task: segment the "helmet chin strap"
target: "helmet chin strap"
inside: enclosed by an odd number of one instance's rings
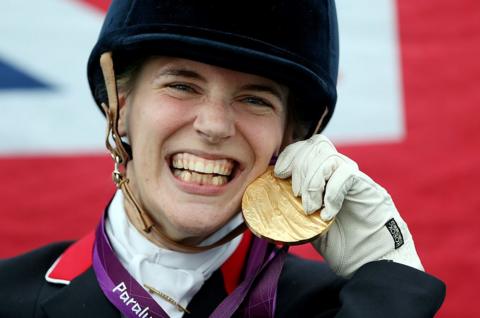
[[[328,113],[328,108],[326,107],[322,115],[317,124],[315,129],[310,137],[310,138],[314,136],[315,134],[320,133],[320,132],[324,119]]]
[[[220,246],[231,240],[245,231],[246,227],[244,223],[242,223],[218,241],[210,245],[202,246],[187,245],[174,240],[161,231],[158,224],[157,225],[148,212],[144,210],[136,199],[131,190],[129,184],[129,180],[126,176],[126,171],[127,163],[130,158],[122,143],[118,130],[119,108],[117,88],[111,52],[104,52],[100,58],[100,63],[105,83],[108,99],[108,104],[104,103],[101,104],[106,116],[107,122],[106,147],[110,153],[114,163],[114,169],[112,177],[116,187],[122,191],[129,204],[135,212],[131,213],[130,209],[125,209],[130,220],[136,228],[141,228],[144,236],[155,244],[174,250],[182,252],[192,253],[204,251]]]

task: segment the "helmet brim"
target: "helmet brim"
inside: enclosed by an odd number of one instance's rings
[[[287,86],[294,95],[299,105],[295,105],[296,117],[307,126],[308,132],[312,133],[324,111],[326,107],[329,111],[322,122],[327,123],[332,115],[336,100],[336,91],[331,89],[335,85],[325,71],[314,65],[305,66],[307,62],[292,53],[262,42],[247,38],[239,38],[231,34],[217,34],[212,38],[210,33],[208,38],[197,36],[179,34],[177,29],[175,34],[171,33],[149,32],[132,30],[131,34],[124,32],[120,35],[110,34],[101,41],[102,45],[94,47],[88,63],[88,74],[89,84],[97,105],[106,102],[106,98],[98,88],[103,86],[103,77],[99,63],[101,54],[108,51],[112,51],[114,62],[123,60],[137,56],[169,56],[189,59],[234,70],[257,75],[269,78]],[[314,123],[311,119],[316,119]]]

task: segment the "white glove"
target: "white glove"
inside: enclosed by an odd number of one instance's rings
[[[387,191],[358,169],[358,164],[338,152],[328,138],[322,135],[316,135],[309,139],[292,144],[285,148],[278,158],[275,167],[276,176],[282,178],[292,177],[292,190],[296,196],[301,195],[304,209],[307,215],[319,210],[322,219],[326,221],[336,217],[329,230],[312,243],[332,269],[341,276],[349,276],[365,263],[377,260],[390,260],[423,270],[420,260],[416,252],[413,240],[406,224],[400,216],[390,196]]]

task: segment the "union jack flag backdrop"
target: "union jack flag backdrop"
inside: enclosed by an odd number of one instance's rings
[[[480,2],[476,0],[369,0],[365,1],[337,0],[341,37],[341,66],[339,84],[339,100],[335,116],[325,133],[336,141],[340,151],[353,158],[367,174],[388,189],[413,233],[419,253],[427,270],[447,283],[447,300],[437,317],[480,317],[480,310],[473,300],[480,280],[480,185],[480,112],[477,108],[480,104]],[[110,178],[112,164],[103,146],[105,124],[89,93],[86,78],[86,60],[98,34],[109,0],[1,0],[0,8],[0,257],[9,257],[56,240],[77,239],[93,228],[115,189]],[[306,245],[292,249],[305,257],[320,258]]]

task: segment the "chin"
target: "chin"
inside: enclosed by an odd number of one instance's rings
[[[219,215],[217,211],[211,213],[205,212],[192,215],[191,212],[187,215],[183,214],[180,212],[168,218],[169,222],[168,229],[166,229],[167,234],[171,236],[171,238],[179,241],[186,240],[191,240],[200,241],[212,234],[224,226],[236,213],[231,213]]]

